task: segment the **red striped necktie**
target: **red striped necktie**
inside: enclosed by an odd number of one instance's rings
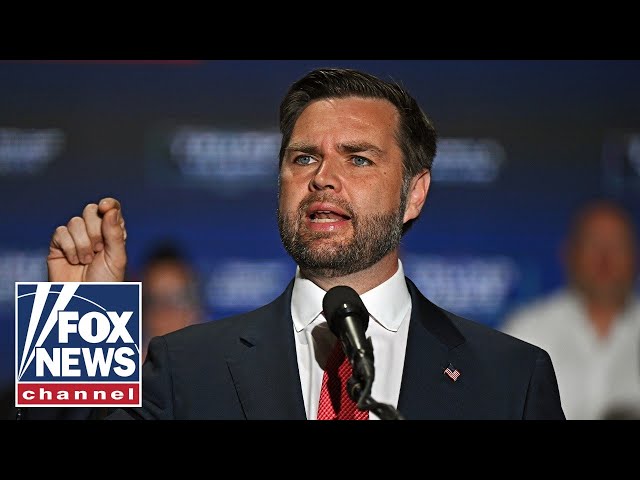
[[[317,420],[369,420],[369,412],[366,410],[359,410],[354,402],[347,393],[346,384],[352,374],[352,367],[345,355],[340,341],[336,341],[327,361],[323,377],[317,416]]]

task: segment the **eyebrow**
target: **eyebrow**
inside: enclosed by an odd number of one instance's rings
[[[354,143],[342,143],[338,145],[338,150],[341,152],[353,154],[353,153],[370,152],[376,156],[382,156],[384,152],[378,147],[368,142],[356,142]],[[296,151],[303,152],[314,155],[318,155],[320,152],[320,148],[316,145],[309,143],[304,143],[292,143],[284,150],[288,153],[292,151]]]

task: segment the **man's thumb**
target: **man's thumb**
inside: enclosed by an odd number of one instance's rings
[[[104,245],[106,261],[112,264],[117,269],[124,270],[126,263],[125,232],[121,224],[122,220],[120,214],[120,209],[114,208],[104,214],[102,224],[102,234],[104,241]]]

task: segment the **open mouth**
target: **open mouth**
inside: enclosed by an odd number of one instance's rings
[[[309,218],[312,223],[328,223],[347,220],[350,220],[351,217],[345,214],[330,210],[316,210],[309,213]]]
[[[305,211],[305,218],[306,228],[312,232],[320,233],[322,238],[328,238],[327,235],[333,235],[340,232],[344,233],[348,231],[355,217],[346,202],[334,202],[327,200],[320,200],[304,205]]]

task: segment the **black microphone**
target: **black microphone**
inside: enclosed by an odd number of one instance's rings
[[[347,286],[337,286],[330,289],[323,298],[323,309],[329,328],[340,340],[346,355],[352,365],[353,373],[352,379],[347,383],[347,389],[350,396],[362,408],[365,397],[369,397],[375,374],[374,365],[373,345],[370,338],[364,338],[369,319],[369,314],[360,297],[355,290]]]

